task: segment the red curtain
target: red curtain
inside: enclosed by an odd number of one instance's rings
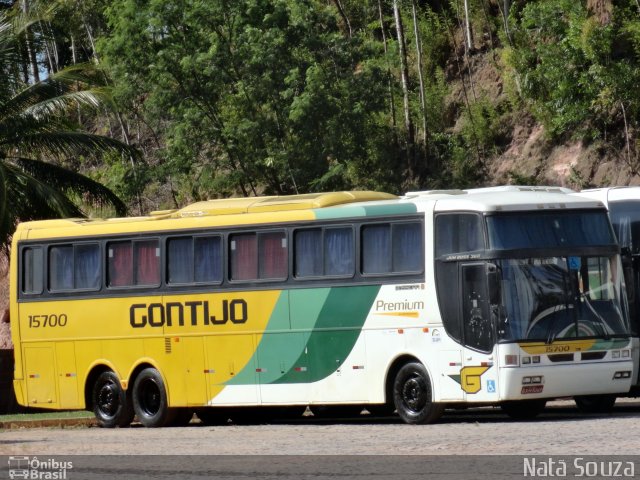
[[[284,233],[278,232],[276,233],[269,233],[261,235],[260,255],[261,271],[260,278],[286,278],[287,274],[287,250],[284,241]]]
[[[109,267],[109,285],[115,287],[133,285],[132,250],[131,242],[123,242],[121,243],[111,243],[109,246],[109,254],[110,258]]]
[[[231,266],[231,278],[234,280],[250,280],[258,278],[257,245],[257,236],[254,234],[244,234],[240,235],[236,235],[232,237],[232,247],[231,253],[232,257]],[[234,243],[236,248],[233,248]]]
[[[159,270],[159,257],[157,253],[159,246],[156,240],[152,241],[136,242],[136,251],[137,255],[136,274],[137,285],[158,285],[160,280]]]

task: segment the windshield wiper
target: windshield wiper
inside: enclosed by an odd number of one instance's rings
[[[552,344],[554,341],[557,335],[557,332],[552,328],[553,326],[553,324],[551,324],[549,329],[548,330],[547,338],[545,343],[548,344]]]
[[[610,335],[607,330],[607,325],[606,321],[597,311],[590,302],[587,294],[588,292],[580,294],[585,304],[594,316],[597,322],[590,322],[594,325],[598,325],[601,331],[604,340],[610,340]]]

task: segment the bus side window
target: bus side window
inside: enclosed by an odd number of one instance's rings
[[[100,288],[101,269],[100,260],[100,248],[98,244],[77,244],[75,245],[62,245],[52,246],[49,250],[49,289],[53,292],[75,290],[96,290]]]
[[[113,242],[108,244],[108,286],[112,287],[129,286],[133,284],[133,263],[132,244],[128,240],[127,242]]]
[[[478,214],[439,214],[436,219],[435,255],[438,257],[443,255],[482,250],[484,246],[481,218]]]
[[[297,278],[328,276],[350,276],[354,274],[355,256],[353,229],[349,227],[324,227],[326,228],[298,229],[293,236],[295,245],[294,252],[294,273]]]
[[[310,229],[296,230],[294,238],[295,247],[294,252],[294,271],[296,277],[308,277],[321,276],[323,272],[322,235],[322,230],[318,228]]]
[[[108,286],[112,287],[131,286],[156,286],[160,284],[159,249],[159,240],[151,240],[112,242],[107,245],[108,258]]]
[[[43,249],[40,247],[25,247],[22,252],[23,258],[22,287],[23,292],[29,294],[39,294],[43,293],[44,278],[43,263]]]
[[[193,251],[193,237],[187,237],[171,238],[167,240],[167,284],[184,284],[193,281],[193,270],[194,266]]]
[[[55,291],[68,290],[73,289],[73,245],[52,246],[49,250],[49,286],[50,290]]]
[[[249,234],[238,234],[230,236],[230,276],[232,280],[250,280],[258,278],[257,271],[257,236],[254,232]]]
[[[324,253],[325,275],[332,276],[337,276],[352,275],[354,271],[354,249],[353,232],[350,227],[346,228],[326,228],[324,234]]]
[[[362,273],[367,274],[382,274],[392,272],[391,237],[391,229],[389,224],[379,224],[375,225],[367,225],[362,227],[361,237],[362,241],[361,249],[362,253]]]
[[[79,289],[100,289],[101,279],[100,248],[98,244],[81,244],[74,247],[74,288]]]
[[[220,236],[208,236],[206,237],[196,237],[194,240],[194,282],[221,283],[222,279],[222,240]]]
[[[251,280],[262,279],[281,280],[286,279],[288,270],[288,258],[286,236],[284,231],[276,232],[231,234],[229,244],[230,266],[230,280]]]
[[[159,262],[160,258],[159,249],[159,245],[157,240],[134,241],[134,259],[135,285],[145,285],[152,286],[159,285],[160,281],[160,267]]]
[[[421,272],[423,268],[423,247],[421,223],[413,223],[381,224],[366,225],[362,227],[362,243],[361,247],[362,257],[362,274],[378,274],[412,272]]]
[[[288,273],[287,250],[287,242],[285,232],[268,232],[259,234],[259,277],[262,279],[285,279]]]
[[[392,255],[394,272],[422,272],[424,269],[424,254],[423,231],[422,224],[418,222],[406,223],[394,224],[392,233],[393,247]]]

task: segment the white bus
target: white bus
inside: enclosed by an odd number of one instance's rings
[[[621,249],[627,295],[630,313],[630,322],[633,344],[632,355],[634,362],[634,368],[631,389],[629,395],[637,397],[640,393],[639,365],[640,361],[640,224],[640,187],[607,187],[580,191],[577,195],[600,201],[606,206],[609,211],[611,221]],[[590,406],[592,410],[603,409],[614,403],[610,399],[602,398],[597,402],[595,400],[584,406]]]
[[[194,411],[207,424],[280,409],[301,412],[309,405],[315,413],[333,409],[396,413],[407,423],[434,422],[447,406],[500,405],[511,417],[530,418],[542,411],[548,398],[618,394],[629,391],[632,371],[630,332],[619,250],[605,207],[598,201],[571,196],[561,191],[507,187],[471,191],[413,192],[401,198],[376,192],[342,192],[208,201],[143,217],[106,220],[57,220],[21,223],[13,237],[11,269],[11,317],[15,354],[15,389],[19,404],[43,408],[93,410],[101,427],[129,425],[135,414],[144,426],[157,427],[191,418]]]

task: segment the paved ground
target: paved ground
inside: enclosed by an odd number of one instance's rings
[[[373,419],[363,414],[359,419],[318,420],[311,417],[290,422],[278,422],[262,425],[229,425],[213,427],[202,425],[195,420],[188,427],[155,429],[146,429],[140,426],[121,429],[109,429],[63,426],[44,428],[0,429],[0,455],[85,454],[141,454],[272,455],[387,455],[391,454],[416,455],[445,455],[458,454],[481,455],[596,455],[637,455],[640,450],[640,399],[619,400],[613,413],[587,415],[579,413],[571,401],[553,402],[542,415],[533,421],[521,422],[510,420],[498,409],[488,408],[447,412],[441,421],[433,425],[415,426],[405,425],[396,418]]]

